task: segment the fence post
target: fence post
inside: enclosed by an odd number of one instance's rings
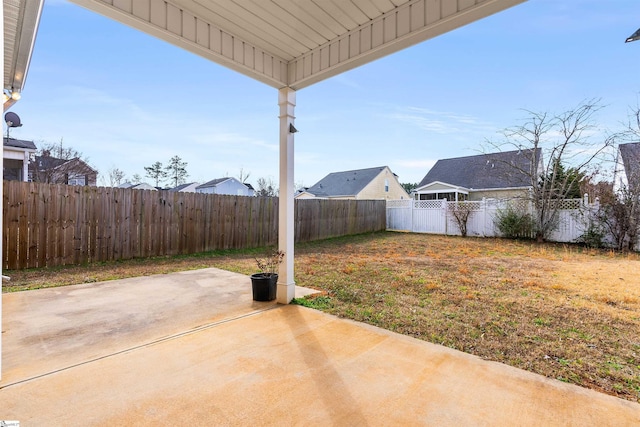
[[[445,232],[445,236],[449,235],[448,234],[448,227],[447,208],[447,199],[443,199],[441,205],[441,207],[444,219]]]
[[[416,206],[416,202],[415,199],[412,199],[410,205],[410,210],[411,216],[410,214],[411,220],[411,224],[410,228],[411,232],[415,232],[414,212],[415,206]]]
[[[482,216],[482,237],[486,237],[487,235],[487,230],[486,219],[487,215],[486,210],[486,199],[487,198],[483,197],[480,203],[480,209]]]

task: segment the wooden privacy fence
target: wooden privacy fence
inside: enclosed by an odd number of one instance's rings
[[[105,187],[72,186],[4,181],[3,214],[3,269],[15,269],[78,264],[153,256],[187,254],[223,249],[262,247],[276,244],[278,235],[278,198],[250,197],[126,189]],[[302,242],[344,235],[384,230],[386,226],[385,201],[359,200],[297,200],[295,206],[295,242]]]

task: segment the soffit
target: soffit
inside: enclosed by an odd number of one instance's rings
[[[22,91],[27,74],[42,8],[43,0],[3,0],[4,24],[4,77],[3,88],[9,91]]]
[[[518,4],[527,0],[71,0],[76,3],[155,36],[277,88],[288,87],[299,89],[394,52]]]

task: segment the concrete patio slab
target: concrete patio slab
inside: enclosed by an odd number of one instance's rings
[[[181,272],[14,293],[3,295],[3,360],[2,385],[33,377],[154,341],[204,325],[274,307],[276,302],[257,302],[252,300],[251,282],[248,276],[213,268]],[[312,291],[297,286],[296,297]]]
[[[552,425],[575,426],[640,426],[640,405],[442,347],[363,324],[342,319],[300,306],[267,305],[254,310],[250,300],[236,314],[216,317],[209,323],[175,321],[182,325],[182,332],[145,342],[25,381],[0,384],[0,419],[20,420],[24,426],[35,425],[136,425],[199,426],[222,425],[348,425],[529,426]],[[90,313],[71,320],[67,327],[93,322]],[[27,297],[21,310],[14,310],[12,315],[21,319],[29,314]],[[146,336],[141,330],[127,338],[127,345],[137,344],[133,335]],[[51,357],[64,360],[73,351],[65,351]],[[140,330],[154,329],[154,322],[150,322]],[[21,342],[22,349],[36,343]],[[157,287],[151,286],[148,292],[157,293]],[[141,302],[136,300],[128,303],[137,307]],[[9,312],[5,312],[5,320],[11,321]]]

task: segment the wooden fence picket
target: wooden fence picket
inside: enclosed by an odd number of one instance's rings
[[[271,197],[253,197],[125,189],[119,188],[70,186],[53,184],[4,181],[2,263],[3,269],[17,269],[78,264],[143,257],[194,253],[222,249],[237,249],[268,246],[277,244],[278,228],[278,199]],[[384,230],[386,226],[385,201],[353,200],[312,200],[295,201],[295,242],[303,242],[344,235]]]

